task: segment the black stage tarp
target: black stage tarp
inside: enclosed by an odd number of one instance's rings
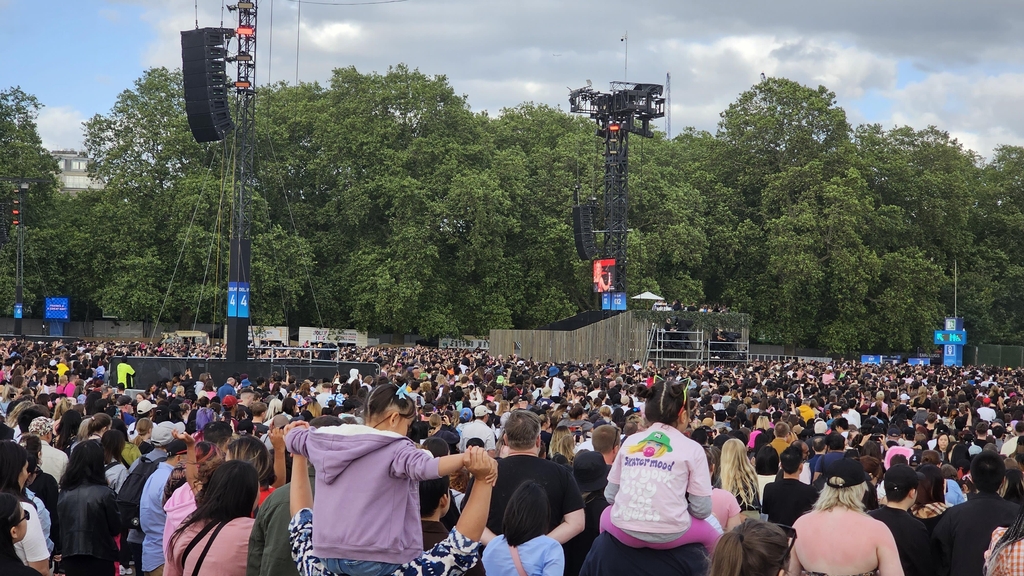
[[[217,386],[223,384],[227,378],[237,374],[247,374],[250,381],[254,383],[259,376],[269,380],[273,373],[278,372],[282,377],[287,372],[300,382],[305,379],[317,380],[325,378],[333,379],[336,374],[340,374],[342,382],[347,381],[351,369],[357,369],[362,376],[379,375],[380,365],[371,363],[320,361],[302,361],[297,359],[249,360],[245,362],[230,362],[226,360],[215,359],[166,357],[116,357],[111,360],[107,381],[112,385],[116,383],[117,365],[126,362],[135,369],[134,388],[145,388],[154,383],[171,379],[175,373],[184,374],[189,367],[193,376],[198,378],[201,373],[209,372]]]

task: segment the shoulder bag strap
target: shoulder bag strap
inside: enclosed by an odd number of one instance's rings
[[[227,522],[219,524],[215,531],[211,535],[204,549],[197,562],[193,571],[192,576],[199,576],[202,565],[215,539],[221,530],[226,526]]]
[[[206,525],[191,541],[185,549],[181,558],[181,564],[183,569],[188,556],[191,552],[208,533],[216,527],[216,524],[211,522]]]
[[[528,574],[525,570],[521,561],[519,553],[517,547],[513,546],[509,546],[510,553],[514,564],[519,576],[528,576]]]

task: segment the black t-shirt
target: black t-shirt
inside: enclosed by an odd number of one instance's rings
[[[503,517],[507,504],[518,487],[526,482],[536,482],[542,486],[548,495],[551,516],[549,522],[549,532],[559,525],[566,514],[584,508],[583,498],[573,476],[572,471],[553,462],[529,455],[515,455],[498,460],[498,478],[491,497],[487,526],[495,534],[503,534]],[[468,502],[472,487],[471,482],[462,505]]]
[[[936,571],[928,532],[923,523],[908,512],[887,506],[869,512],[869,515],[885,524],[892,533],[899,553],[905,576],[933,576]]]
[[[565,575],[570,576],[578,575],[594,541],[600,533],[600,519],[603,512],[609,505],[602,492],[591,492],[585,500],[585,530],[573,538],[563,546],[565,558]]]
[[[815,488],[798,480],[785,478],[765,485],[761,512],[767,514],[769,522],[790,526],[801,516],[812,508],[819,494]]]
[[[580,571],[580,576],[619,576],[627,574],[631,576],[703,576],[707,571],[709,564],[705,548],[700,544],[689,544],[666,550],[629,548],[606,532],[597,537]]]
[[[0,556],[0,574],[4,574],[6,576],[37,576],[40,574],[35,570],[30,568],[21,563],[17,558],[11,558],[4,556]]]

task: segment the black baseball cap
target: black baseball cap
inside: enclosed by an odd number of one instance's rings
[[[909,494],[910,490],[917,488],[919,484],[919,479],[917,473],[909,465],[898,464],[887,470],[884,476],[884,488],[888,494]]]
[[[825,474],[827,485],[834,488],[846,488],[856,486],[865,482],[865,472],[863,467],[859,461],[847,458],[843,458],[828,465]]]

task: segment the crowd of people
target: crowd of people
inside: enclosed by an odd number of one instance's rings
[[[287,374],[239,374],[220,382],[189,372],[132,391],[120,389],[104,362],[119,351],[88,343],[1,342],[3,394],[0,406],[0,574],[106,574],[254,576],[484,574],[491,576],[669,574],[702,576],[859,575],[1008,576],[1024,572],[1024,370],[779,361],[716,367],[643,365],[639,362],[548,363],[468,351],[409,348],[351,350],[353,358],[381,365],[379,374],[351,373],[320,381],[299,381]]]

